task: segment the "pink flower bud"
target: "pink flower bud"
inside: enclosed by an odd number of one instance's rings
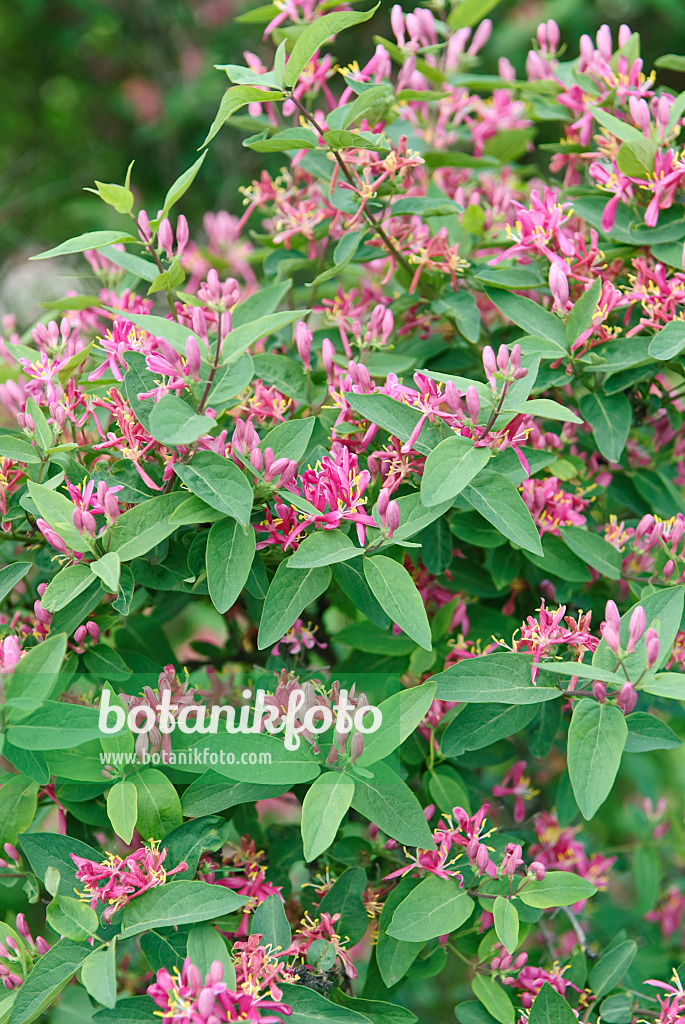
[[[547,23],[547,39],[550,52],[554,53],[558,50],[560,43],[560,30],[557,22],[553,19],[549,19]]]
[[[467,410],[470,417],[474,424],[477,424],[478,418],[480,411],[480,401],[478,393],[476,389],[472,384],[466,389],[465,399]]]
[[[648,667],[650,669],[655,665],[659,657],[659,637],[656,629],[651,628],[646,631],[645,636],[646,651]]]
[[[377,503],[378,510],[382,525],[384,523],[385,517],[390,500],[390,491],[384,487],[380,491]]]
[[[101,630],[98,624],[90,620],[86,625],[86,630],[90,637],[96,642],[99,640],[101,634]]]
[[[33,939],[25,919],[24,913],[18,913],[16,919],[16,930],[24,939],[32,945],[34,945]]]
[[[597,680],[592,682],[592,690],[593,694],[599,703],[606,703],[607,687],[605,683]]]
[[[73,509],[72,516],[72,522],[75,528],[81,533],[84,527],[83,520],[83,511],[77,507]]]
[[[20,857],[19,853],[17,849],[12,843],[6,842],[3,847],[4,851],[11,861],[12,861],[16,864],[20,864]]]
[[[104,504],[105,515],[112,521],[116,519],[120,513],[120,508],[118,500],[113,492],[109,492],[105,495]]]
[[[94,516],[88,511],[83,511],[82,516],[84,529],[91,537],[95,537],[97,530],[97,525]]]
[[[605,611],[605,618],[606,624],[610,626],[616,633],[620,632],[620,615],[617,606],[613,600],[609,600],[606,604]]]
[[[350,744],[350,759],[352,763],[355,763],[362,754],[364,747],[364,736],[362,733],[356,732],[352,737]]]
[[[393,534],[400,524],[400,512],[398,502],[394,500],[389,503],[387,511],[386,520],[389,538],[392,538]]]
[[[618,40],[619,48],[624,47],[628,42],[632,36],[633,33],[631,28],[627,24],[623,24],[619,27],[618,34]]]
[[[606,60],[610,60],[613,52],[613,47],[610,27],[604,23],[599,29],[596,36],[597,48],[601,56]]]
[[[265,472],[264,476],[265,482],[269,483],[279,477],[284,470],[290,465],[290,460],[285,456],[274,461],[272,465]]]
[[[311,363],[310,359],[311,347],[313,337],[312,333],[304,322],[300,320],[295,328],[295,339],[297,350],[307,372],[311,371]]]
[[[149,219],[145,210],[141,210],[138,215],[137,222],[140,236],[143,241],[149,241],[150,237]]]
[[[166,216],[161,222],[158,229],[158,241],[159,245],[165,252],[168,259],[171,259],[173,252],[173,246],[174,242],[173,235],[173,230],[169,220]]]
[[[509,352],[506,345],[503,344],[499,346],[497,357],[497,366],[501,373],[506,373],[509,367]]]
[[[81,625],[74,631],[74,639],[77,644],[81,645],[86,638],[88,634],[85,625]]]
[[[542,881],[546,875],[546,868],[544,864],[538,861],[533,861],[529,866],[528,873],[533,875],[537,881]]]
[[[633,653],[636,644],[645,632],[646,626],[646,615],[643,606],[638,605],[634,610],[631,616],[629,624],[629,638],[627,648],[627,653]]]
[[[600,629],[602,637],[613,652],[618,655],[620,648],[620,634],[612,627],[605,623]]]
[[[376,841],[379,831],[379,829],[377,825],[371,822],[368,829],[369,836],[372,841]]]
[[[200,307],[193,307],[191,316],[193,329],[196,335],[206,341],[208,336],[207,324],[204,312]]]
[[[37,950],[40,955],[45,955],[51,948],[48,942],[40,935],[36,940],[36,944]]]
[[[181,214],[177,220],[176,236],[177,244],[177,254],[180,258],[184,252],[189,240],[189,227],[185,216]]]
[[[451,411],[458,413],[461,407],[461,401],[459,389],[458,389],[453,381],[448,381],[445,386],[444,398]]]
[[[474,33],[473,38],[467,52],[470,55],[475,55],[487,44],[492,32],[493,24],[491,20],[486,18],[479,24]]]
[[[490,861],[489,852],[485,844],[479,844],[476,856],[476,865],[479,871],[481,872],[485,871]]]
[[[664,579],[669,580],[675,570],[675,562],[673,559],[669,559],[666,563],[664,567],[663,572]]]
[[[569,289],[568,278],[561,266],[559,262],[555,261],[550,265],[549,276],[549,284],[550,290],[554,299],[554,308],[564,312],[566,309],[569,299]]]
[[[634,708],[637,702],[638,696],[631,682],[626,682],[622,686],[616,699],[619,707],[623,710],[626,715],[630,713]]]
[[[185,351],[186,363],[186,372],[190,374],[196,383],[199,379],[199,373],[201,365],[201,354],[198,341],[195,336],[191,335],[187,338]]]
[[[486,375],[491,385],[495,385],[494,376],[497,371],[497,363],[494,351],[490,345],[484,347],[482,355],[483,364]]]

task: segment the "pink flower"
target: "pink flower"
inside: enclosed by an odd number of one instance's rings
[[[143,846],[124,858],[109,853],[103,862],[99,863],[71,854],[71,858],[77,866],[77,879],[84,884],[85,892],[81,898],[89,903],[96,910],[99,902],[107,905],[103,914],[103,921],[110,923],[113,915],[133,899],[152,888],[165,884],[168,878],[179,872],[187,870],[188,866],[184,861],[167,871],[163,865],[167,852],[166,848],[160,851],[156,841],[150,839],[150,844]]]
[[[529,779],[523,775],[526,765],[526,761],[520,760],[505,773],[502,784],[495,785],[492,790],[493,795],[499,797],[510,795],[515,795],[514,821],[520,823],[524,820],[526,811],[524,801],[532,798],[539,791],[531,789]]]

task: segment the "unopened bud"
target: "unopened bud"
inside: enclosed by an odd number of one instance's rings
[[[592,692],[597,701],[602,704],[606,702],[607,688],[606,683],[596,680],[592,684]]]
[[[629,638],[627,648],[627,653],[633,653],[636,644],[645,632],[646,626],[646,614],[643,606],[638,605],[634,610],[631,616],[629,624]]]
[[[546,867],[541,861],[533,861],[529,866],[528,873],[534,876],[537,881],[542,881],[546,875]]]
[[[645,638],[646,651],[648,667],[650,669],[655,665],[659,657],[659,638],[656,629],[651,628],[646,631]]]

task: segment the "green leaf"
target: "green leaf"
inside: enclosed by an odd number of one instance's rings
[[[154,928],[197,923],[202,921],[220,918],[231,913],[244,905],[247,898],[238,895],[227,888],[197,880],[183,880],[169,882],[144,893],[126,906],[123,916],[121,938],[128,938]]]
[[[515,1016],[514,1007],[506,991],[492,976],[476,975],[471,984],[473,993],[494,1019],[502,1024],[514,1024]]]
[[[373,594],[366,580],[363,567],[365,559],[360,557],[345,563],[337,563],[333,565],[333,577],[343,592],[353,603],[365,617],[380,629],[385,630],[390,624],[390,620]]]
[[[92,952],[83,965],[81,972],[81,982],[91,997],[104,1006],[112,1009],[116,1004],[116,937],[110,943],[107,949],[99,949]]]
[[[81,942],[96,933],[99,925],[98,917],[94,909],[81,900],[66,896],[55,895],[48,907],[46,913],[47,920],[50,926],[57,934],[73,940]]]
[[[359,124],[365,118],[369,124],[375,124],[384,119],[383,115],[386,111],[389,103],[393,100],[392,92],[388,85],[382,84],[369,87],[356,97],[347,110],[343,124],[344,129],[355,123]]]
[[[583,422],[581,418],[557,402],[547,399],[542,398],[525,401],[519,404],[511,405],[506,401],[504,413],[514,412],[554,420],[581,424]]]
[[[251,934],[260,934],[262,938],[262,945],[271,944],[274,950],[283,950],[289,947],[291,943],[291,929],[285,913],[283,901],[279,895],[273,894],[260,903],[251,916],[251,923],[250,930]]]
[[[111,530],[110,538],[110,550],[117,553],[121,562],[128,561],[144,555],[174,532],[177,526],[169,521],[172,512],[186,499],[186,495],[178,492],[156,496],[140,503],[118,517]]]
[[[165,197],[162,209],[158,218],[160,219],[167,217],[171,209],[183,196],[192,184],[207,155],[205,151],[192,166],[182,173],[170,187]]]
[[[330,149],[335,150],[350,148],[373,151],[389,151],[390,145],[385,136],[367,131],[354,131],[333,129],[324,132],[323,138]]]
[[[625,752],[640,752],[659,749],[672,749],[682,745],[682,740],[669,726],[654,715],[643,712],[634,712],[626,717],[628,732],[625,747]]]
[[[378,3],[372,9],[366,12],[338,12],[319,17],[307,26],[298,37],[292,50],[285,69],[285,85],[291,90],[296,84],[300,75],[313,56],[327,40],[349,27],[365,22],[370,19],[378,8]]]
[[[8,738],[15,746],[28,750],[56,750],[69,749],[100,737],[98,709],[48,700],[44,702],[40,708],[22,719],[20,723],[12,726],[8,733]]]
[[[635,957],[637,950],[637,942],[627,939],[605,953],[593,967],[589,976],[589,986],[598,999],[607,994],[620,983]]]
[[[368,1018],[342,1006],[337,1006],[314,990],[300,985],[286,984],[282,986],[283,1001],[294,1010],[291,1015],[286,1018],[289,1024],[320,1024],[324,1021],[328,1024],[369,1024]]]
[[[107,793],[107,814],[114,831],[128,846],[131,842],[138,816],[137,797],[138,793],[137,788],[133,783],[123,781],[116,783]]]
[[[577,1024],[577,1019],[569,1004],[549,983],[545,982],[539,991],[532,1005],[529,1018],[529,1024]]]
[[[247,535],[235,519],[226,519],[214,524],[209,531],[206,554],[207,579],[210,597],[216,609],[222,614],[230,609],[236,602],[248,578],[255,554],[256,538],[254,530],[248,527]]]
[[[25,833],[20,837],[19,844],[32,869],[42,881],[50,869],[59,876],[58,890],[60,895],[73,896],[75,888],[81,888],[76,878],[77,868],[70,854],[97,862],[101,861],[101,854],[89,846],[70,836],[46,832],[44,833]]]
[[[41,458],[37,449],[26,440],[8,435],[2,435],[0,438],[0,457],[8,458],[26,464],[40,464]]]
[[[374,1024],[415,1024],[417,1018],[411,1011],[402,1006],[374,999],[354,998],[346,994],[342,989],[338,988],[331,994],[336,1003],[361,1014],[366,1017]]]
[[[685,322],[681,320],[673,320],[668,323],[654,336],[649,345],[649,355],[656,359],[665,361],[675,358],[685,349]]]
[[[249,346],[260,340],[265,339],[282,328],[308,315],[309,311],[305,309],[293,309],[269,314],[236,327],[226,336],[222,350],[222,362],[232,363],[245,353]]]
[[[39,784],[24,775],[9,775],[0,787],[0,842],[16,844],[19,835],[25,832],[31,826],[36,815]]]
[[[281,90],[274,90],[269,91],[253,86],[236,86],[226,90],[223,96],[216,116],[203,143],[201,148],[205,147],[216,135],[225,122],[231,115],[244,106],[253,102],[259,102],[263,103],[281,99],[285,96]]]
[[[441,752],[448,757],[458,757],[467,751],[482,749],[503,739],[515,735],[527,726],[539,711],[535,704],[515,705],[504,705],[494,708],[489,704],[470,704],[462,710],[448,726],[443,735],[441,743]]]
[[[485,17],[498,4],[499,0],[461,0],[461,2],[454,7],[449,16],[448,20],[448,24],[453,33],[464,27],[471,27]]]
[[[101,248],[108,245],[124,242],[138,242],[133,236],[125,232],[108,230],[90,232],[73,237],[53,248],[28,258],[32,260],[41,260],[69,254],[78,253],[88,250]]]
[[[51,635],[41,643],[25,652],[14,669],[9,680],[5,685],[7,701],[10,706],[17,709],[11,712],[10,723],[17,721],[22,716],[20,712],[27,712],[38,708],[44,699],[50,695],[55,686],[66,651],[67,636],[63,633]]]
[[[326,893],[318,908],[321,913],[340,914],[339,933],[349,937],[349,945],[351,946],[358,942],[366,933],[369,921],[363,900],[367,884],[367,873],[361,866],[353,866],[344,871]]]
[[[486,287],[485,291],[488,297],[504,315],[529,334],[546,339],[562,347],[564,351],[568,351],[565,326],[557,316],[531,300],[502,289]]]
[[[590,287],[586,289],[575,303],[567,318],[566,325],[566,336],[570,346],[576,341],[580,335],[592,326],[592,320],[601,294],[602,280],[598,277]]]
[[[423,504],[430,507],[452,499],[457,496],[470,481],[488,464],[492,453],[488,447],[475,447],[471,440],[456,435],[447,438],[439,443],[429,455],[425,463],[421,483],[421,499]]]
[[[55,612],[69,604],[76,596],[87,588],[93,580],[93,574],[89,564],[77,563],[65,567],[58,572],[49,583],[41,600],[42,605],[48,612]]]
[[[18,991],[10,1016],[11,1024],[29,1024],[37,1019],[49,1006],[92,952],[90,945],[75,942],[67,938],[61,938],[49,951],[36,960],[33,970]]]
[[[430,707],[435,696],[437,685],[433,682],[428,682],[421,685],[403,689],[385,700],[378,706],[383,718],[379,729],[365,736],[363,751],[355,763],[361,766],[368,766],[385,758],[411,735],[422,720]]]
[[[28,481],[28,491],[40,514],[64,540],[68,547],[77,552],[81,553],[90,552],[90,545],[87,539],[81,535],[73,524],[72,516],[75,507],[69,498],[48,486]]]
[[[235,760],[230,764],[226,758],[226,735],[210,734],[191,746],[191,752],[197,748],[201,757],[214,755],[215,760],[198,763],[211,764],[214,771],[231,779],[246,783],[275,784],[293,784],[311,781],[319,774],[320,768],[308,744],[301,742],[299,748],[293,750],[286,747],[280,737],[257,733],[236,733],[231,736],[230,747]]]
[[[93,574],[101,579],[108,593],[118,593],[121,567],[119,555],[115,551],[110,551],[101,556],[102,557],[90,564],[90,568]]]
[[[362,395],[346,391],[346,400],[363,418],[375,423],[404,442],[408,441],[422,414],[416,409],[400,402],[387,395],[382,394]],[[443,439],[437,427],[425,422],[418,437],[413,446],[418,451],[427,454]]]
[[[203,979],[210,970],[213,962],[218,961],[223,965],[223,981],[231,990],[235,990],[235,968],[225,941],[216,929],[206,921],[193,926],[188,936],[187,947],[187,955],[198,968]],[[278,897],[267,897],[279,899]]]
[[[502,534],[523,549],[541,555],[542,551],[538,530],[529,511],[515,484],[502,474],[489,472],[478,484],[469,484],[464,490],[464,497],[476,510]]]
[[[281,795],[286,791],[287,785],[267,785],[256,783],[236,782],[228,783],[225,777],[209,769],[183,792],[181,800],[184,815],[195,817],[205,814],[213,814],[238,805]]]
[[[258,634],[257,647],[261,650],[272,645],[283,638],[300,614],[327,589],[331,579],[331,571],[329,567],[318,567],[307,569],[290,569],[287,560],[280,564],[271,582],[264,605]]]
[[[685,674],[678,672],[663,672],[653,677],[648,676],[641,686],[642,690],[647,693],[664,698],[685,701]]]
[[[0,601],[3,601],[12,591],[18,582],[24,578],[32,567],[33,563],[26,561],[19,561],[7,565],[0,570]]]
[[[154,1015],[154,1004],[149,996],[123,997],[119,999],[114,1009],[107,1009],[99,1010],[92,1018],[94,1024],[157,1024],[159,1018]],[[182,957],[180,965],[182,967]]]
[[[625,716],[619,708],[587,699],[583,699],[574,706],[568,739],[568,768],[575,797],[582,814],[587,820],[591,819],[609,795],[619,767],[628,732]]]
[[[164,773],[154,768],[147,768],[129,777],[137,792],[137,813],[136,828],[145,842],[162,839],[173,829],[181,825],[182,815],[179,797],[173,785]]]
[[[318,145],[318,136],[313,130],[305,127],[296,127],[283,130],[269,136],[261,132],[243,141],[243,146],[259,152],[267,153],[297,151],[303,149],[316,149]]]
[[[391,619],[395,623],[420,646],[430,651],[432,647],[430,628],[424,603],[411,576],[403,566],[386,556],[378,555],[364,559],[364,570],[367,582],[378,602]]]
[[[304,847],[304,857],[307,862],[314,860],[327,850],[334,841],[337,831],[350,806],[354,794],[355,786],[354,781],[345,774],[326,772],[318,777],[306,793],[302,806],[302,815],[301,828]]]
[[[416,885],[413,879],[405,877],[389,893],[385,899],[379,922],[378,942],[376,949],[376,959],[381,978],[387,987],[391,987],[401,980],[424,946],[424,941],[404,941],[396,939],[389,934],[387,929],[391,923],[396,909]]]
[[[416,796],[395,772],[381,760],[365,771],[364,778],[355,776],[355,791],[351,806],[392,838],[405,845],[431,849],[434,845],[432,834]]]
[[[513,954],[518,945],[519,935],[519,917],[514,903],[503,896],[497,896],[493,906],[494,926],[498,938],[509,954]]]
[[[127,214],[132,210],[134,203],[134,196],[129,188],[113,183],[106,183],[95,180],[96,189],[84,189],[99,195],[102,200],[108,205],[114,208],[115,211],[122,214]]]
[[[174,395],[166,395],[154,404],[149,416],[149,430],[154,438],[165,445],[188,445],[208,434],[216,425],[216,421],[205,415],[197,415],[188,403]]]
[[[590,566],[607,578],[617,580],[621,578],[622,557],[621,553],[602,537],[584,528],[576,526],[562,526],[560,530],[561,538],[574,554],[578,556],[584,563]]]
[[[560,697],[562,692],[556,687],[546,687],[539,681],[535,686],[531,679],[532,655],[507,652],[487,655],[458,662],[444,672],[431,678],[438,683],[436,695],[438,699],[451,700],[466,703],[534,704]]]
[[[305,419],[288,420],[273,427],[267,434],[259,445],[263,453],[267,447],[272,449],[275,459],[286,458],[299,462],[307,451],[316,421],[312,416]]]
[[[600,453],[610,462],[617,462],[620,458],[629,435],[632,422],[632,408],[626,395],[621,393],[606,395],[598,391],[582,396],[580,403],[580,411],[583,417],[590,425]]]
[[[318,530],[314,532],[301,543],[298,548],[288,560],[288,566],[292,569],[304,569],[330,565],[356,557],[360,554],[360,549],[354,545],[347,535],[337,530]]]
[[[548,871],[544,879],[540,881],[532,880],[527,883],[525,888],[517,896],[525,905],[539,909],[549,909],[554,907],[567,906],[588,898],[596,893],[596,887],[584,878],[569,871]]]
[[[395,911],[391,923],[388,928],[388,934],[400,940],[409,941],[426,940],[453,932],[463,924],[471,915],[474,905],[473,900],[461,889],[457,880],[441,878],[429,874],[402,902]]]
[[[442,812],[451,813],[454,807],[461,806],[470,814],[470,804],[467,790],[460,776],[452,766],[442,764],[432,770],[428,777],[428,789],[431,799]]]
[[[640,130],[612,115],[595,105],[592,109],[593,116],[601,125],[618,138],[629,145],[631,151],[639,162],[652,173],[654,169],[654,163],[658,145],[651,139],[647,139]]]
[[[235,519],[244,527],[248,528],[253,500],[253,490],[243,472],[229,459],[212,452],[203,451],[197,454],[189,464],[176,463],[173,469],[187,487],[197,496],[214,508]]]

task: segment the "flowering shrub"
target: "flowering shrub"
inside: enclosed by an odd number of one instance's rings
[[[230,81],[206,144],[245,106],[257,130],[242,145],[284,158],[283,170],[245,186],[243,217],[210,212],[194,234],[177,207],[203,167],[204,151],[151,217],[132,190],[132,167],[123,185],[97,182],[94,191],[122,217],[122,230],[92,230],[36,258],[83,253],[93,274],[92,294],[69,293],[22,337],[8,320],[3,344],[2,521],[2,750],[0,875],[9,923],[0,924],[1,1021],[53,1020],[121,1021],[397,1024],[457,1018],[463,1024],[685,1021],[680,765],[684,679],[685,481],[682,156],[677,147],[685,105],[643,72],[637,35],[582,37],[579,58],[566,60],[556,23],[541,24],[521,81],[503,56],[497,78],[477,74],[478,54],[490,37],[489,0],[391,14],[393,36],[358,64],[339,69],[327,49],[337,34],[374,14],[310,0],[256,10],[275,46],[273,65],[225,66]]]

